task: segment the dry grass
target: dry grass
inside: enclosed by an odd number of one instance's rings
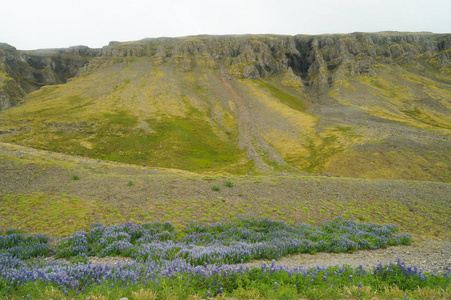
[[[136,292],[132,292],[132,299],[135,300],[154,300],[158,298],[157,294],[154,292],[150,290],[146,290],[142,289],[140,291]]]

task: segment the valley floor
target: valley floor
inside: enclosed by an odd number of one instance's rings
[[[143,223],[157,221],[170,221],[176,226],[185,226],[194,220],[211,223],[251,214],[257,217],[266,217],[291,223],[317,224],[340,216],[362,222],[399,225],[401,231],[410,233],[417,237],[440,239],[450,238],[451,232],[451,184],[439,182],[388,180],[369,180],[350,178],[307,176],[284,174],[269,176],[245,176],[197,174],[179,170],[155,168],[104,161],[33,149],[10,144],[0,143],[0,196],[0,227],[11,226],[58,236],[69,235],[78,230],[87,230],[92,223],[117,224],[125,222]],[[212,190],[215,185],[219,190]]]
[[[301,254],[282,257],[276,261],[277,265],[312,267],[346,265],[370,269],[380,264],[396,263],[399,258],[408,265],[415,265],[427,272],[451,269],[451,184],[442,182],[377,180],[280,174],[269,176],[237,176],[225,174],[196,174],[185,171],[124,164],[33,149],[0,142],[0,229],[21,228],[31,233],[44,233],[51,236],[53,244],[62,237],[80,230],[88,231],[92,223],[101,222],[106,225],[121,224],[125,222],[142,223],[158,221],[170,221],[178,229],[196,221],[211,223],[231,220],[240,216],[250,215],[284,221],[289,224],[304,223],[315,225],[337,217],[371,223],[398,225],[401,232],[413,234],[412,245],[389,247],[385,249],[357,251],[353,253],[333,253]],[[91,262],[111,265],[127,262],[130,258],[108,257],[89,257]],[[262,266],[263,260],[249,262],[245,266]],[[47,257],[47,261],[54,261],[56,257]]]

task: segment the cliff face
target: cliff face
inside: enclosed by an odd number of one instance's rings
[[[85,65],[92,57],[100,55],[101,51],[82,46],[71,47],[67,49],[20,51],[7,44],[0,44],[0,110],[4,110],[21,102],[25,95],[36,90],[45,85],[52,85],[66,83],[67,79],[74,77],[79,69]]]
[[[215,66],[219,63],[229,67],[232,75],[238,78],[247,78],[256,79],[273,75],[280,71],[290,68],[301,77],[305,84],[313,86],[320,92],[329,87],[343,74],[377,76],[371,67],[377,63],[393,63],[414,67],[417,71],[422,71],[431,66],[448,72],[451,67],[450,59],[451,35],[400,33],[353,33],[355,34],[307,36],[303,35],[291,36],[238,36],[202,37],[147,39],[130,43],[111,42],[108,46],[103,47],[102,56],[158,56],[171,62],[184,62],[184,70],[189,70],[199,60],[210,62],[210,66]]]
[[[101,49],[92,49],[85,46],[72,47],[67,49],[20,51],[6,44],[0,44],[0,104],[0,110],[13,106],[20,102],[25,95],[44,86],[64,83],[71,78],[94,57],[157,57],[163,62],[174,64],[182,71],[188,71],[197,65],[207,68],[226,67],[230,75],[236,78],[245,78],[256,79],[273,75],[281,71],[291,69],[302,84],[316,93],[325,93],[344,75],[358,75],[377,76],[373,69],[374,64],[396,64],[422,72],[432,68],[449,75],[451,68],[451,34],[407,33],[386,32],[388,33],[358,33],[338,35],[328,35],[308,36],[304,35],[290,36],[255,35],[243,36],[199,36],[180,38],[157,38],[125,43],[113,42]]]

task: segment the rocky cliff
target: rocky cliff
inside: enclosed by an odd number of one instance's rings
[[[42,86],[65,83],[67,79],[75,76],[79,70],[95,57],[158,57],[163,62],[167,62],[177,65],[181,71],[190,71],[196,64],[206,68],[217,68],[224,65],[232,77],[256,79],[273,75],[281,71],[290,69],[300,83],[316,93],[325,93],[344,75],[358,75],[377,76],[373,69],[374,64],[396,64],[421,72],[427,71],[432,68],[446,74],[451,73],[451,34],[412,33],[380,32],[309,36],[305,35],[288,36],[266,35],[226,36],[198,36],[179,38],[165,38],[145,39],[134,42],[112,42],[100,49],[91,49],[85,46],[78,46],[65,49],[20,51],[7,44],[0,44],[0,110],[10,107],[20,102],[26,94],[38,89]]]
[[[80,68],[87,64],[92,57],[101,55],[101,51],[83,46],[77,46],[66,49],[56,49],[25,51],[20,51],[8,44],[0,43],[0,110],[4,110],[21,102],[25,95],[36,90],[45,85],[52,85],[64,83],[70,78],[74,77]]]
[[[387,32],[370,34],[362,33],[310,36],[303,35],[291,36],[200,36],[184,38],[173,38],[147,39],[130,43],[111,42],[108,46],[103,47],[102,56],[159,56],[163,59],[171,60],[175,62],[184,62],[184,69],[189,70],[197,60],[210,62],[211,67],[221,63],[229,67],[232,75],[239,78],[248,78],[255,79],[272,75],[280,71],[290,68],[301,77],[304,83],[314,87],[320,92],[329,87],[343,74],[377,76],[371,67],[377,63],[395,63],[412,67],[419,71],[432,67],[448,72],[451,68],[450,61],[451,34],[444,35],[424,33],[405,33]]]

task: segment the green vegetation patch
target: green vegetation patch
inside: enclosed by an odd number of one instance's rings
[[[402,112],[414,119],[418,121],[438,128],[449,129],[451,130],[451,126],[442,120],[438,118],[435,118],[429,114],[415,107],[413,110],[402,110]]]
[[[284,104],[293,109],[297,110],[301,112],[305,112],[306,108],[306,107],[303,101],[299,98],[276,87],[265,80],[259,79],[257,81],[261,87],[270,91],[271,95],[280,101]]]
[[[233,142],[221,140],[213,131],[210,125],[207,121],[184,118],[175,118],[160,121],[152,120],[147,121],[154,132],[133,134],[127,131],[133,130],[126,126],[121,127],[123,135],[107,135],[111,127],[107,126],[99,131],[96,136],[91,142],[95,145],[93,150],[86,152],[92,157],[98,157],[104,159],[128,163],[145,164],[150,166],[176,168],[193,171],[199,171],[211,169],[219,169],[240,159],[244,153]],[[126,122],[126,120],[118,120],[117,122]]]
[[[305,139],[304,147],[307,151],[306,155],[302,156],[298,154],[292,155],[286,155],[285,160],[300,169],[311,174],[319,174],[324,172],[327,162],[337,154],[346,150],[345,144],[341,143],[341,139],[344,135],[349,136],[346,132],[335,131],[337,132],[331,132],[327,134],[313,134]]]
[[[120,126],[123,130],[127,129],[132,128],[138,123],[138,118],[130,114],[128,111],[124,110],[117,110],[116,112],[112,113],[105,113],[104,116],[108,121],[108,125],[115,125]]]
[[[214,132],[210,123],[202,119],[177,117],[160,120],[147,120],[148,125],[152,128],[151,132],[137,128],[138,118],[126,111],[118,111],[113,113],[105,113],[103,121],[99,124],[67,124],[67,126],[57,126],[41,124],[34,126],[34,131],[24,131],[18,134],[4,138],[4,141],[16,143],[47,150],[86,156],[108,160],[157,167],[175,168],[192,171],[219,170],[231,166],[231,170],[238,170],[241,174],[253,166],[245,163],[240,165],[235,164],[244,158],[244,151],[239,149],[232,137],[227,140],[220,139]]]
[[[78,230],[87,230],[91,223],[98,222],[109,224],[129,221],[139,224],[158,221],[170,221],[180,230],[195,220],[210,223],[232,220],[237,217],[250,214],[256,217],[263,217],[284,221],[291,225],[297,223],[317,224],[341,216],[363,222],[398,225],[402,232],[408,232],[417,237],[444,239],[450,236],[451,226],[449,219],[451,209],[444,198],[420,197],[407,196],[401,200],[388,196],[376,197],[372,194],[366,195],[364,190],[356,189],[353,196],[345,196],[337,191],[337,196],[331,195],[321,199],[315,198],[298,199],[290,195],[280,195],[275,198],[255,194],[255,188],[264,190],[285,184],[283,178],[279,183],[263,177],[246,179],[247,177],[230,179],[235,186],[229,188],[225,183],[226,178],[213,178],[207,181],[194,179],[182,181],[188,188],[197,187],[200,193],[196,196],[192,195],[181,196],[177,194],[180,184],[169,183],[160,186],[166,186],[159,196],[154,198],[145,192],[139,192],[147,186],[153,186],[152,180],[164,180],[164,178],[152,177],[150,181],[140,176],[133,177],[132,186],[129,186],[130,179],[129,175],[120,178],[117,184],[135,196],[124,197],[120,204],[112,200],[101,202],[65,194],[46,194],[40,193],[21,195],[0,195],[0,228],[23,228],[35,233],[40,232],[55,235],[66,235]],[[97,185],[97,178],[84,174],[80,174],[80,180],[76,181],[71,177],[73,173],[69,173],[66,180],[72,184],[82,185],[88,180]],[[321,178],[313,177],[305,177],[314,186],[321,182]],[[354,188],[351,181],[344,180],[341,184]],[[219,186],[219,191],[211,190],[213,186]]]
[[[115,212],[114,208],[94,201],[83,201],[67,195],[47,195],[39,193],[35,193],[27,195],[0,195],[0,228],[23,228],[32,233],[46,232],[46,234],[63,236],[68,235],[78,230],[84,230],[90,226],[90,224],[96,221],[102,221],[109,224],[114,220],[125,220]]]
[[[373,271],[360,268],[340,267],[330,267],[326,269],[313,269],[291,270],[277,266],[247,269],[238,266],[224,267],[209,266],[195,269],[185,266],[169,265],[159,271],[150,266],[146,268],[135,265],[128,267],[115,267],[109,272],[101,268],[94,269],[86,265],[72,266],[52,266],[51,270],[59,269],[51,283],[37,280],[27,283],[11,284],[11,280],[7,278],[0,280],[0,297],[11,299],[91,299],[101,300],[125,298],[135,300],[178,299],[182,300],[219,299],[451,299],[451,291],[447,275],[411,272],[400,262]],[[72,272],[82,273],[77,277],[82,279],[74,285],[72,280],[66,280],[64,285],[53,281]],[[108,275],[115,279],[107,279]],[[27,272],[32,267],[26,267]],[[124,276],[123,280],[118,276]]]
[[[322,137],[318,135],[319,139],[319,142],[315,142],[313,139],[308,140],[305,146],[309,153],[308,157],[304,158],[308,165],[302,170],[312,173],[321,173],[324,169],[324,167],[327,161],[336,154],[344,150],[344,147],[338,144],[337,145],[338,137],[334,135],[331,135],[326,137]]]

